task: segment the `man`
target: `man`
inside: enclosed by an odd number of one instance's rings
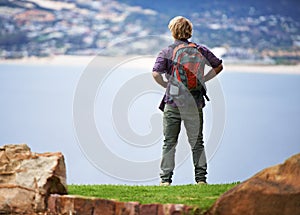
[[[170,21],[168,26],[175,41],[171,46],[165,48],[159,53],[154,66],[152,74],[155,81],[160,85],[166,89],[166,93],[160,106],[160,108],[164,113],[163,117],[164,143],[162,149],[161,171],[160,175],[161,179],[160,186],[169,186],[172,182],[172,177],[175,164],[175,149],[177,142],[182,120],[186,129],[189,142],[191,146],[195,173],[195,180],[197,184],[206,184],[207,164],[203,142],[203,114],[202,109],[205,105],[204,97],[206,96],[206,89],[197,91],[192,96],[194,103],[186,102],[189,100],[188,96],[181,96],[181,100],[176,100],[171,91],[176,91],[177,94],[179,89],[172,90],[171,80],[174,79],[174,68],[175,64],[172,60],[176,52],[177,47],[191,44],[188,40],[192,35],[192,23],[186,18],[181,16],[177,16]],[[213,78],[223,70],[222,61],[218,58],[206,47],[192,43],[196,47],[203,57],[204,66],[207,65],[213,68],[205,75],[202,73],[202,81],[205,82]],[[163,78],[163,74],[165,75],[168,81]]]

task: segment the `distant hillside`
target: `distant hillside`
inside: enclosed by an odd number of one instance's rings
[[[16,58],[30,56],[44,56],[61,54],[78,55],[93,55],[99,53],[106,55],[147,54],[155,54],[164,46],[170,44],[170,34],[166,26],[171,18],[176,15],[184,15],[191,19],[194,25],[193,40],[211,47],[222,47],[226,49],[224,57],[232,59],[244,59],[252,61],[262,60],[266,62],[298,62],[300,58],[300,0],[280,0],[276,1],[266,0],[259,1],[217,0],[213,1],[205,0],[192,0],[187,2],[166,0],[162,1],[114,0],[95,1],[91,0],[9,0],[1,0],[0,5],[0,58]],[[129,38],[132,40],[123,43],[119,43]]]
[[[258,1],[248,0],[243,1],[237,0],[200,0],[191,0],[187,2],[181,1],[174,1],[170,0],[156,1],[122,0],[130,5],[138,5],[143,7],[152,9],[158,12],[160,18],[156,24],[158,28],[166,27],[167,23],[173,16],[182,15],[191,19],[195,26],[195,35],[200,37],[202,42],[211,46],[221,46],[225,44],[232,46],[241,46],[246,48],[253,47],[262,50],[266,48],[270,49],[285,48],[291,47],[295,38],[300,36],[300,0],[262,0]],[[247,37],[246,42],[241,41],[242,37]],[[264,45],[259,43],[260,40],[263,40]],[[294,29],[283,29],[291,27]]]
[[[235,17],[243,17],[249,15],[250,10],[253,15],[259,16],[264,15],[270,15],[279,14],[285,16],[289,16],[299,20],[300,18],[300,0],[258,0],[260,1],[246,0],[241,1],[239,0],[213,0],[215,1],[207,0],[189,0],[188,2],[182,1],[165,0],[159,1],[151,1],[129,0],[121,0],[120,2],[126,3],[130,5],[137,5],[155,10],[161,13],[169,16],[184,15],[188,16],[189,14],[196,13],[202,13],[206,11],[220,10],[224,13],[230,14]],[[255,8],[255,11],[254,11],[250,8]]]

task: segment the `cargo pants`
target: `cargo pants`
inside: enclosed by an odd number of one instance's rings
[[[181,109],[167,104],[164,109],[163,123],[164,135],[164,143],[162,149],[161,172],[160,174],[161,182],[172,182],[172,177],[175,165],[175,156],[176,146],[178,142],[178,137],[180,132],[181,126],[182,120],[186,129],[188,140],[191,147],[194,167],[195,177],[196,182],[202,181],[206,182],[207,169],[207,165],[205,152],[203,142],[203,113],[202,108],[187,108]]]

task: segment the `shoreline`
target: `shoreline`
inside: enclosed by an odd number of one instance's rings
[[[116,59],[117,63],[118,61],[122,62],[125,61],[130,64],[130,67],[147,67],[151,68],[155,61],[155,57],[151,56],[118,56],[114,57],[110,56],[86,56],[64,55],[56,55],[58,56],[42,57],[33,57],[17,59],[0,59],[0,65],[4,64],[9,65],[13,64],[16,65],[40,65],[63,66],[86,66],[90,63],[96,58],[100,60]],[[300,64],[294,65],[282,65],[260,64],[254,64],[232,63],[226,64],[226,61],[223,63],[224,69],[223,71],[243,73],[256,73],[279,74],[295,74],[300,75]],[[139,62],[142,58],[143,63]]]

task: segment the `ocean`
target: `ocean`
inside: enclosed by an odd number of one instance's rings
[[[157,109],[164,91],[155,84],[151,76],[151,68],[135,59],[137,67],[125,63],[116,65],[110,69],[86,65],[19,64],[21,63],[0,64],[0,145],[8,144],[25,143],[36,153],[61,151],[65,157],[67,169],[67,183],[72,184],[131,184],[154,185],[159,183],[159,163],[163,138],[162,133],[162,113]],[[204,109],[205,123],[204,135],[208,162],[208,183],[227,183],[245,180],[264,168],[283,162],[290,156],[300,152],[300,74],[277,74],[242,72],[234,72],[225,68],[217,79],[207,84],[210,100]],[[173,184],[194,184],[192,161],[184,129],[181,133],[177,153]]]

